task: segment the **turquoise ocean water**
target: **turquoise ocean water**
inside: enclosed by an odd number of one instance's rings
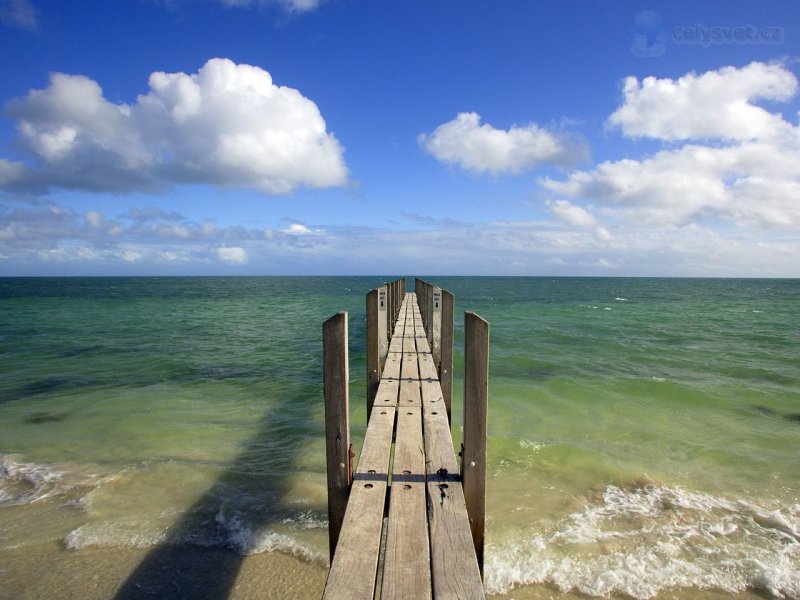
[[[800,281],[794,280],[431,277],[457,296],[454,437],[459,441],[463,310],[475,310],[491,322],[491,357],[486,587],[491,594],[522,594],[540,589],[555,594],[648,598],[705,591],[800,598]],[[288,553],[325,571],[327,546],[321,359],[321,323],[336,310],[350,311],[351,420],[357,445],[364,434],[364,293],[388,277],[150,278],[74,278],[0,279],[0,551],[36,561],[36,548],[48,546],[67,554],[99,549],[145,548],[153,562],[164,547],[227,548],[241,556]],[[307,597],[318,597],[322,589],[310,585]],[[16,597],[6,586],[0,596]]]

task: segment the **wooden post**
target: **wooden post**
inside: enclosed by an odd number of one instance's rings
[[[387,317],[388,309],[387,290],[385,285],[378,288],[378,341],[379,361],[382,368],[385,363],[388,352],[389,342],[391,334],[388,330],[388,324]]]
[[[434,286],[432,289],[431,316],[431,347],[434,364],[438,371],[441,361],[441,348],[442,308],[442,290],[438,287]]]
[[[346,509],[351,483],[349,421],[349,377],[347,312],[339,312],[323,324],[323,348],[326,442],[330,557],[332,562]]]
[[[426,333],[430,348],[433,346],[433,306],[434,286],[430,283],[427,290],[426,305],[427,320],[426,323]]]
[[[426,337],[427,335],[428,322],[427,305],[428,287],[428,283],[424,281],[421,281],[421,291],[422,293],[420,298],[418,298],[418,304],[420,309],[420,313],[423,321],[423,325],[426,331]]]
[[[448,417],[448,422],[452,423],[451,415],[453,371],[454,318],[454,295],[446,290],[441,290],[441,336],[440,341],[441,345],[440,362],[437,366],[444,401]]]
[[[391,282],[385,284],[387,291],[387,328],[390,336],[393,334],[396,320],[395,307],[395,297],[393,284]]]
[[[392,290],[392,303],[391,307],[392,313],[392,331],[394,331],[394,326],[397,325],[397,316],[400,311],[400,302],[397,296],[397,283],[398,282],[394,281],[388,285],[390,285]]]
[[[462,477],[466,506],[479,567],[483,578],[483,564],[485,517],[486,438],[487,433],[489,342],[489,324],[475,313],[465,312],[464,420],[463,455]]]
[[[382,287],[370,291],[366,296],[366,368],[367,384],[366,395],[367,423],[369,420],[382,373],[382,363],[380,354],[381,340],[380,314],[381,292],[385,295]]]

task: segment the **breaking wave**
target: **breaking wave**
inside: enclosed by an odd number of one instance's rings
[[[94,488],[110,480],[110,476],[105,476],[83,469],[16,461],[13,455],[0,455],[0,507],[19,506],[66,494],[77,489]]]
[[[172,531],[167,528],[154,532],[145,521],[133,519],[84,525],[73,530],[63,539],[67,549],[80,549],[93,546],[108,547],[126,546],[144,548],[160,544],[188,544],[203,547],[227,548],[245,556],[266,552],[279,551],[296,556],[310,562],[327,562],[327,556],[291,536],[291,530],[325,528],[328,522],[319,520],[310,513],[302,513],[296,518],[284,519],[283,524],[286,531],[260,530],[251,526],[244,515],[236,512],[228,512],[223,505],[214,517],[214,526],[210,528],[189,528],[180,532]]]
[[[534,532],[487,547],[486,588],[489,593],[505,593],[517,585],[550,583],[565,591],[571,590],[593,596],[604,596],[615,593],[646,600],[669,588],[715,589],[731,593],[754,589],[766,591],[779,598],[800,598],[800,503],[769,510],[746,501],[732,501],[675,487],[649,485],[631,490],[609,485],[596,502],[556,523],[548,532]]]

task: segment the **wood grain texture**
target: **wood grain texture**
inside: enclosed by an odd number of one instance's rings
[[[438,373],[445,405],[449,422],[452,423],[452,402],[453,368],[454,322],[454,295],[446,290],[442,290],[441,335],[441,353],[440,362],[438,366]]]
[[[441,342],[442,320],[442,290],[438,287],[434,286],[432,292],[432,300],[431,304],[432,308],[431,321],[431,347],[434,363],[439,366],[441,358]]]
[[[366,296],[366,354],[365,358],[366,366],[366,407],[367,421],[369,419],[382,374],[382,366],[380,352],[380,329],[379,324],[380,314],[379,310],[380,298],[380,289],[373,289]]]
[[[418,344],[421,393],[423,405],[423,425],[426,461],[426,481],[428,505],[429,531],[431,543],[431,566],[434,597],[438,599],[485,598],[481,578],[474,547],[459,472],[459,465],[453,448],[450,427],[442,392],[431,353],[426,346],[426,339],[417,338]]]
[[[489,359],[489,324],[475,313],[467,312],[465,316],[465,364],[464,387],[464,436],[463,467],[462,475],[465,499],[478,563],[483,574],[483,561],[485,518],[486,442],[487,430]]]
[[[453,449],[449,425],[441,397],[441,389],[437,381],[422,380],[424,434],[426,457],[426,481],[428,504],[429,533],[431,542],[431,567],[434,598],[441,599],[485,598],[481,578],[474,547],[456,457]]]
[[[431,578],[427,519],[421,408],[399,406],[398,410],[395,449],[392,470],[392,482],[383,573],[382,600],[405,600],[409,598],[431,598]]]
[[[396,409],[376,406],[366,432],[359,463],[354,476],[352,488],[337,548],[325,587],[323,598],[332,600],[341,598],[371,600],[373,596],[379,555],[389,468],[391,445]]]
[[[448,412],[439,374],[423,323],[418,297],[433,302],[433,286],[417,279],[415,289],[422,294],[406,293],[397,302],[398,309],[395,326],[378,386],[364,443],[324,594],[325,599],[373,598],[377,592],[382,599],[417,598],[458,599],[485,598],[458,460],[453,449]],[[398,280],[390,285],[398,295],[404,292],[403,280]],[[385,554],[380,561],[381,529],[385,537]],[[446,292],[442,291],[442,311],[447,321]],[[392,452],[393,432],[396,443]]]
[[[349,401],[348,330],[348,312],[340,312],[323,323],[323,369],[325,413],[329,532],[329,546],[331,559],[334,556],[342,523],[347,505],[350,486],[350,470]]]
[[[387,314],[388,310],[386,285],[378,288],[378,353],[381,366],[384,364],[388,350],[389,338],[389,334],[387,322]]]

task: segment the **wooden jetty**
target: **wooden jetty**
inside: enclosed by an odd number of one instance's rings
[[[464,440],[458,461],[450,433],[453,350],[453,295],[417,278],[414,293],[406,293],[404,278],[367,293],[367,428],[357,468],[353,468],[349,429],[347,313],[338,313],[323,324],[330,543],[331,564],[323,599],[460,599],[485,598],[482,582],[485,508],[486,433],[488,389],[488,323],[473,313],[465,313]]]

